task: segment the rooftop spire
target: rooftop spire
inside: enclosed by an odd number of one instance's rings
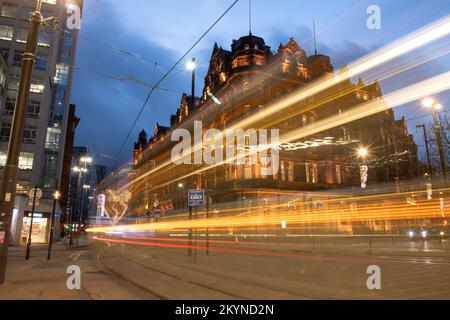
[[[314,41],[315,55],[317,55],[317,46],[316,35],[316,31],[315,22],[313,19],[313,27]]]
[[[252,35],[252,5],[251,0],[249,0],[249,35]]]

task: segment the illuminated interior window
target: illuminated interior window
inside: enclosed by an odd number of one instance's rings
[[[338,184],[342,184],[342,176],[341,167],[340,165],[336,165],[336,180]]]
[[[1,15],[3,17],[12,18],[16,18],[18,10],[18,6],[14,4],[5,3],[2,8]]]
[[[285,161],[280,161],[280,167],[281,179],[282,181],[286,181],[286,174]]]
[[[31,85],[30,88],[30,92],[34,93],[38,93],[39,94],[43,93],[45,88],[44,83],[44,81],[39,79],[35,79]]]
[[[14,28],[9,26],[4,25],[0,25],[0,40],[2,40],[11,41],[13,38]]]
[[[16,42],[21,43],[26,43],[27,41],[28,33],[28,29],[24,28],[18,28],[16,34]]]
[[[288,164],[288,181],[293,182],[294,180],[294,163],[291,161],[289,161]]]
[[[67,82],[69,71],[69,66],[67,65],[61,64],[57,64],[56,66],[56,70],[54,80],[56,84],[66,84]]]
[[[31,170],[33,169],[34,155],[33,153],[23,152],[21,152],[19,158],[19,169],[24,170]],[[0,167],[2,168],[6,165],[7,153],[3,151],[0,151]]]

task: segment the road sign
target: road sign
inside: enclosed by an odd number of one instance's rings
[[[41,189],[38,188],[35,188],[31,189],[28,193],[28,197],[29,195],[30,200],[33,200],[36,193],[36,200],[38,200],[42,198],[43,194]]]
[[[35,207],[39,207],[40,205],[40,201],[41,200],[37,199],[34,201],[32,200],[34,199],[29,199],[28,201],[28,205],[31,206],[32,206],[34,202],[35,205]]]
[[[199,206],[204,206],[205,204],[205,191],[202,189],[198,190],[189,190],[188,193],[188,204],[190,207]]]
[[[33,188],[29,190],[28,194],[29,198],[28,203],[31,207],[32,206],[34,201],[35,207],[39,207],[40,203],[40,201],[38,201],[42,198],[43,194],[42,190],[38,188]],[[34,198],[36,194],[36,199],[34,199]]]

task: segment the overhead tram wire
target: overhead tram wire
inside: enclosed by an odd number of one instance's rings
[[[150,91],[134,122],[129,131],[117,154],[115,158],[119,158],[122,152],[124,147],[132,132],[143,112],[154,91],[170,74],[185,58],[198,44],[222,19],[240,0],[235,0],[227,9],[205,32],[191,47],[164,75],[155,85]]]

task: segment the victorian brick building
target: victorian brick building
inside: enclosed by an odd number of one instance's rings
[[[407,130],[405,120],[396,121],[392,110],[387,111],[289,143],[282,144],[280,151],[280,171],[272,176],[261,176],[260,164],[235,165],[231,164],[215,166],[203,172],[199,165],[176,165],[171,162],[171,152],[176,142],[171,142],[171,134],[175,128],[184,128],[193,131],[194,121],[202,121],[204,131],[211,128],[224,130],[244,119],[249,119],[269,106],[285,101],[294,92],[313,84],[334,77],[334,69],[328,56],[317,54],[308,56],[295,40],[291,39],[273,52],[263,39],[250,34],[232,42],[231,52],[215,45],[212,54],[209,68],[205,81],[202,97],[193,99],[187,95],[183,95],[177,112],[172,116],[168,127],[157,125],[151,138],[143,131],[134,149],[134,178],[141,178],[131,186],[132,197],[130,211],[138,216],[156,213],[166,214],[187,208],[186,190],[198,187],[206,189],[210,207],[219,206],[223,203],[233,203],[243,207],[253,204],[269,204],[282,198],[303,199],[318,199],[326,197],[338,190],[352,190],[346,187],[359,185],[361,159],[356,156],[357,149],[363,146],[369,150],[369,156],[364,161],[369,167],[369,185],[399,181],[416,176],[417,158],[417,147]],[[348,109],[373,99],[383,99],[379,84],[347,80],[320,93],[294,103],[274,116],[259,118],[241,129],[257,128],[278,128],[281,134],[313,124],[318,121],[344,112]],[[164,164],[162,169],[154,170]]]

